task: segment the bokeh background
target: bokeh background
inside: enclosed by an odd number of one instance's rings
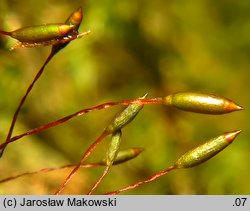
[[[115,190],[143,179],[152,174],[168,167],[184,152],[208,139],[228,131],[243,129],[233,144],[218,155],[202,165],[190,169],[174,171],[153,182],[123,194],[250,194],[250,152],[249,110],[250,102],[249,94],[250,22],[250,1],[217,0],[176,1],[162,0],[124,0],[120,1],[110,0],[45,0],[41,1],[31,0],[20,1],[16,0],[0,0],[0,28],[7,31],[14,30],[23,26],[47,23],[64,22],[71,12],[82,5],[84,12],[84,17],[80,29],[81,33],[90,29],[94,32],[87,37],[73,41],[54,58],[46,68],[44,73],[30,94],[20,114],[14,131],[15,135],[75,112],[83,108],[110,101],[136,98],[149,92],[149,97],[165,96],[171,93],[181,91],[204,91],[232,99],[244,107],[244,111],[218,116],[194,114],[167,108],[160,105],[150,105],[145,107],[131,124],[123,129],[123,142],[121,148],[142,147],[146,150],[135,160],[114,167],[95,193],[99,194]],[[0,179],[26,172],[78,162],[87,148],[101,133],[113,116],[124,107],[116,107],[109,109],[90,113],[38,134],[26,137],[9,145],[0,161]],[[14,112],[26,89],[50,52],[50,47],[27,49],[8,50],[15,41],[8,37],[0,36],[0,140],[4,141]],[[59,186],[70,171],[70,169],[27,176],[0,184],[0,194],[52,194]],[[85,194],[101,174],[104,168],[80,169],[63,194]],[[108,137],[92,155],[88,161],[95,161],[104,157],[110,139]]]

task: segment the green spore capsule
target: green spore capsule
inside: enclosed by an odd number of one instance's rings
[[[143,152],[144,150],[143,148],[135,147],[136,148],[132,148],[124,150],[120,150],[117,155],[113,162],[113,165],[115,165],[123,163],[135,158]],[[107,159],[105,159],[98,163],[101,165],[106,165]]]
[[[230,113],[230,112],[242,110],[243,108],[232,101],[228,99],[220,97],[215,95],[203,93],[189,92],[178,92],[180,93],[172,94],[164,98],[164,104],[175,107],[182,110],[187,111],[206,114],[221,114]]]
[[[1,33],[12,37],[16,39],[21,42],[28,43],[33,43],[47,41],[62,38],[68,34],[74,27],[73,25],[59,24],[44,24],[46,25],[32,26],[26,27],[10,32],[5,32],[1,31]]]
[[[139,155],[144,149],[142,148],[132,148],[130,149],[119,151],[113,163],[114,165],[122,163],[130,160],[133,159]]]
[[[109,166],[111,166],[113,163],[119,151],[121,140],[121,132],[120,130],[118,131],[113,134],[112,135],[111,141],[109,145],[109,147],[107,153],[106,165]]]
[[[113,133],[121,129],[132,121],[143,107],[143,105],[141,104],[132,104],[128,106],[112,120],[108,127],[105,130],[109,133]],[[144,99],[147,95],[146,93],[142,98],[138,98],[140,99]]]
[[[208,160],[213,157],[233,142],[236,137],[241,131],[242,130],[236,130],[238,131],[229,132],[225,133],[222,135],[216,137],[209,140],[203,144],[189,151],[184,154],[175,162],[174,167],[179,169],[180,168],[187,168],[191,167],[196,166]]]
[[[70,42],[76,39],[81,38],[91,33],[91,31],[84,32],[79,34],[78,29],[81,23],[83,15],[81,6],[69,16],[64,24],[46,24],[37,26],[33,26],[25,27],[11,32],[1,31],[0,29],[0,34],[9,36],[18,40],[18,42],[9,50],[13,50],[19,48],[28,47],[28,48],[41,46],[45,46],[52,45],[52,51],[54,55],[56,53],[63,48]]]
[[[52,45],[54,49],[54,52],[57,52],[68,44],[69,42],[78,38],[81,38],[91,33],[91,31],[87,31],[87,32],[82,33],[78,35],[71,35],[71,33],[64,37],[50,40],[38,42],[31,43],[29,42],[18,42],[14,44],[15,45],[11,47],[10,50],[13,50],[17,48],[22,48],[24,47],[29,48],[43,46],[47,46]]]

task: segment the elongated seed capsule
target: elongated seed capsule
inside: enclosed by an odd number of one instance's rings
[[[119,130],[132,121],[143,107],[143,105],[141,104],[132,104],[128,106],[112,120],[108,127],[105,130],[109,133],[113,133],[118,130]],[[138,98],[140,99],[144,99],[147,95],[146,93],[142,98]]]
[[[132,148],[128,149],[119,151],[115,159],[114,160],[113,165],[115,165],[123,163],[128,161],[132,159],[137,157],[143,150],[144,152],[144,149],[142,148]],[[105,159],[98,163],[101,165],[106,165],[106,160],[108,159]]]
[[[225,133],[222,135],[216,137],[209,140],[203,144],[189,151],[184,154],[175,162],[174,167],[177,168],[187,168],[191,167],[196,166],[208,160],[224,149],[233,142],[236,137],[241,131],[242,130],[236,130],[238,131],[229,132]]]
[[[110,141],[109,147],[107,153],[106,165],[109,166],[111,166],[113,163],[119,151],[121,140],[121,131],[120,130],[116,131],[116,132],[112,134],[111,143]]]
[[[142,148],[130,148],[132,149],[122,150],[124,151],[119,151],[113,164],[115,165],[118,164],[125,162],[134,158],[138,156],[144,149]]]
[[[87,32],[82,33],[78,35],[71,35],[69,34],[61,38],[58,38],[50,40],[38,42],[31,43],[25,42],[18,42],[13,45],[10,50],[13,50],[17,48],[22,48],[24,47],[29,48],[42,46],[46,46],[53,45],[53,47],[56,46],[58,47],[60,44],[61,48],[61,49],[67,45],[70,41],[80,38],[87,35],[91,33],[91,31],[87,31]],[[58,49],[59,51],[59,48]]]
[[[11,32],[7,32],[1,31],[2,34],[8,35],[20,41],[21,42],[30,43],[46,41],[64,37],[70,31],[75,27],[73,25],[59,24],[44,24],[46,25],[33,26],[25,27]]]
[[[215,95],[203,93],[189,92],[178,92],[180,93],[172,94],[164,98],[164,104],[176,107],[176,108],[187,111],[206,114],[221,114],[230,113],[230,112],[242,110],[243,108],[232,101],[228,99],[220,97]]]

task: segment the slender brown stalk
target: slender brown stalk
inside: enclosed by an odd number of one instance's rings
[[[85,161],[96,147],[108,134],[109,136],[109,133],[105,130],[96,140],[93,144],[91,144],[89,148],[86,151],[80,161],[67,177],[64,181],[62,185],[60,187],[54,194],[56,195],[60,194],[68,183],[73,177],[77,172],[83,162],[84,161]]]
[[[0,180],[0,184],[3,183],[16,179],[20,177],[37,174],[40,173],[45,173],[57,170],[65,169],[75,167],[75,165],[73,164],[68,164],[59,167],[43,168],[39,170],[28,172],[23,173],[5,178]],[[130,148],[132,149],[123,150],[119,151],[117,156],[113,163],[113,165],[117,165],[130,160],[138,156],[143,150],[142,148]],[[106,159],[98,162],[92,163],[82,163],[80,167],[82,168],[86,168],[102,166],[106,166]]]
[[[111,167],[111,165],[110,165],[106,167],[102,175],[101,176],[95,183],[91,189],[88,193],[88,195],[91,195],[98,186],[105,176],[106,176],[109,171]]]
[[[106,165],[107,165],[102,175],[101,176],[95,183],[88,193],[88,195],[91,195],[98,186],[100,183],[102,181],[109,171],[115,160],[119,152],[121,141],[121,130],[119,130],[112,134],[112,138],[107,152]],[[127,110],[131,109],[131,105],[130,105],[118,115],[118,117],[120,120],[122,115],[123,116],[124,111],[129,111]],[[112,121],[111,125],[116,124],[113,122],[117,122],[117,117]],[[136,115],[136,111],[135,112],[134,110],[133,115]],[[141,109],[139,106],[136,110]],[[132,105],[133,107],[136,105]],[[139,112],[138,110],[137,113]],[[129,119],[128,117],[127,120]]]
[[[119,193],[136,188],[139,186],[155,180],[160,177],[173,170],[177,169],[188,168],[196,166],[201,164],[210,159],[220,152],[232,143],[239,134],[240,134],[241,130],[237,130],[237,131],[228,132],[221,135],[213,138],[185,153],[177,159],[177,160],[173,165],[166,169],[151,176],[147,179],[128,186],[119,190],[107,193],[105,194],[112,195],[119,194]]]
[[[57,170],[60,170],[74,167],[76,165],[71,164],[67,164],[69,165],[65,165],[60,167],[45,168],[35,171],[22,173],[17,175],[5,178],[1,180],[0,179],[0,184],[3,183],[16,179],[20,177],[31,175],[37,174],[40,173],[45,173]],[[87,164],[81,164],[80,168],[87,168],[100,166],[103,164],[99,163],[87,163],[89,164],[85,163]]]
[[[162,103],[162,98],[154,98],[150,99],[136,99],[128,100],[113,102],[104,103],[93,107],[83,109],[67,116],[57,120],[38,127],[27,131],[24,133],[13,137],[5,140],[7,141],[0,145],[0,150],[2,150],[10,143],[18,140],[25,136],[35,134],[43,131],[50,128],[54,127],[63,123],[77,116],[81,116],[89,112],[105,109],[109,108],[113,106],[120,105],[140,104],[158,104]]]
[[[128,186],[118,190],[111,192],[106,193],[105,195],[115,195],[120,193],[126,191],[136,188],[142,185],[153,181],[162,176],[163,176],[169,172],[176,169],[176,167],[174,166],[170,166],[170,167],[162,171],[152,175],[145,180],[143,180]]]
[[[22,98],[13,116],[11,124],[5,141],[5,145],[2,145],[4,146],[0,148],[0,157],[1,157],[3,153],[5,148],[6,148],[8,142],[10,141],[15,124],[19,113],[27,97],[31,91],[33,87],[36,82],[40,77],[42,74],[44,70],[44,69],[49,62],[53,57],[55,54],[56,53],[52,49],[49,55],[44,63],[36,75],[32,82],[27,89],[25,94]]]

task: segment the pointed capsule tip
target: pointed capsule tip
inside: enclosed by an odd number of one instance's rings
[[[137,155],[138,155],[146,149],[138,147],[133,149],[136,156]]]
[[[82,11],[82,7],[79,7],[72,15],[71,17],[72,21],[76,24],[80,24],[82,20],[83,12]]]
[[[239,111],[245,109],[243,107],[239,105],[232,101],[230,101],[228,102],[226,108],[227,106],[226,110],[227,108],[229,112]]]
[[[236,137],[240,134],[242,130],[237,130],[235,131],[229,132],[225,134],[225,137],[228,143],[232,143]]]
[[[79,11],[81,12],[82,11],[82,7],[81,6],[76,10]]]
[[[236,103],[235,108],[237,111],[244,110],[244,108],[239,105],[237,105]]]

